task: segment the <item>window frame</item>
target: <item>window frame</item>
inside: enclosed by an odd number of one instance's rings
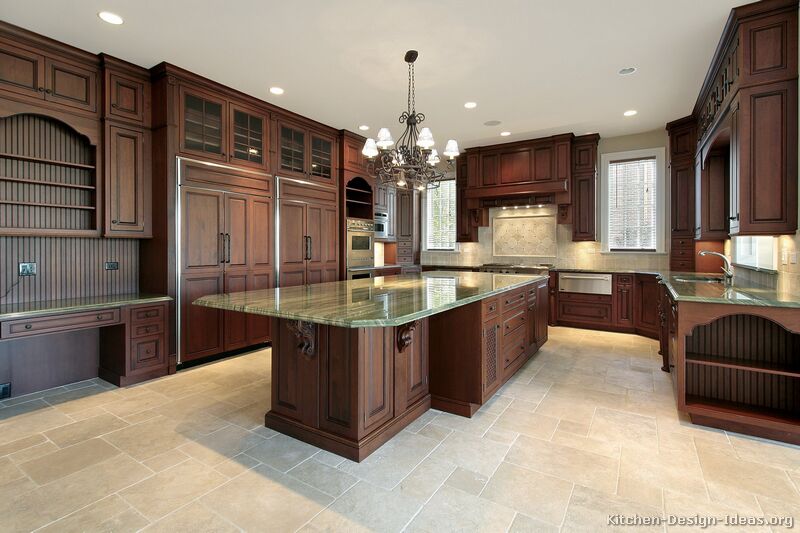
[[[666,183],[665,147],[658,147],[620,152],[606,153],[601,154],[600,196],[598,214],[600,222],[600,229],[601,253],[608,254],[627,254],[646,255],[665,254],[667,238],[666,209],[668,203]],[[609,244],[610,226],[609,215],[610,211],[609,202],[609,166],[611,162],[647,159],[654,159],[656,163],[656,250],[617,249],[611,250]]]
[[[428,211],[428,198],[431,191],[426,189],[421,195],[422,216],[421,219],[422,224],[421,247],[424,252],[447,253],[459,253],[459,244],[457,241],[457,210],[454,214],[454,223],[453,248],[428,248],[428,223],[427,219]],[[441,180],[441,182],[453,182],[454,190],[454,202],[457,202],[458,192],[458,186],[455,177]]]

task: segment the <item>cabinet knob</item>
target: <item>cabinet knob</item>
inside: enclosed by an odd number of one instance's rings
[[[51,89],[45,89],[44,93],[45,92],[47,94],[52,94],[52,93]]]
[[[112,224],[117,224],[118,222],[118,220],[112,220],[112,222],[111,220]]]
[[[103,318],[103,316],[101,315],[97,315],[96,318],[98,320],[102,320]]]
[[[45,92],[45,88],[43,87],[38,87],[37,91],[38,90],[40,92]]]
[[[28,330],[32,329],[32,325],[31,324],[27,324],[23,327],[27,330]]]
[[[150,349],[146,349],[146,354],[150,354],[151,352],[151,350]]]
[[[113,103],[112,102],[111,107],[115,109],[118,108],[118,104],[117,103]]]

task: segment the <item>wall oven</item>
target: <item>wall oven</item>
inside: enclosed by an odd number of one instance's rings
[[[368,266],[372,266],[374,262],[374,224],[371,220],[357,219],[347,218],[346,245],[346,254],[347,268]]]
[[[374,235],[376,239],[388,239],[388,234],[389,216],[386,211],[380,211],[376,210],[374,214]]]

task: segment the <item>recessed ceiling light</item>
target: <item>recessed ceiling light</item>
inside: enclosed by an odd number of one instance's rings
[[[506,137],[511,135],[511,132],[507,131],[504,131],[500,133],[501,136]]]
[[[280,87],[274,86],[269,88],[270,93],[271,93],[275,95],[280,95],[284,94],[284,89]]]
[[[477,107],[477,103],[475,102],[467,102],[463,105],[467,109],[473,109]]]
[[[484,122],[484,125],[487,126],[496,126],[501,124],[501,121],[497,120],[491,120]]]
[[[124,22],[122,17],[114,13],[106,11],[98,12],[98,17],[102,20],[110,24],[116,25],[120,25]]]
[[[360,125],[358,129],[362,131],[365,131],[369,130],[369,126],[367,125]]]
[[[635,110],[628,110],[623,113],[625,115],[623,116],[630,117],[635,115],[639,112]]]
[[[620,69],[618,72],[619,75],[624,76],[630,75],[636,72],[638,68],[634,67],[627,67]]]

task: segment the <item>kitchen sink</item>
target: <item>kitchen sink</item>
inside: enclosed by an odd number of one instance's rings
[[[692,277],[675,277],[674,280],[679,282],[694,283],[723,283],[724,279],[720,277],[708,276],[694,276]]]

